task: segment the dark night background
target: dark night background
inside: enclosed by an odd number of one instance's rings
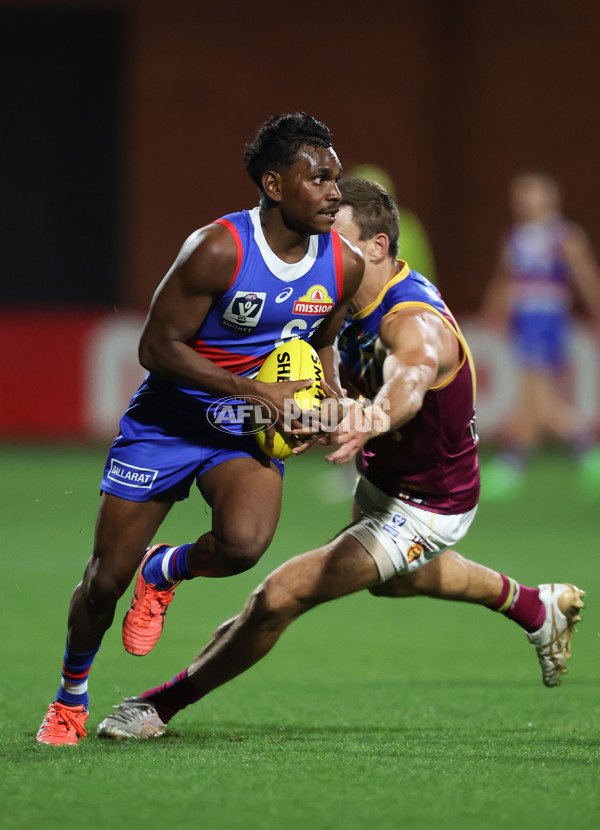
[[[257,197],[240,161],[244,143],[267,115],[304,108],[330,125],[344,167],[363,162],[378,163],[392,175],[400,203],[416,212],[427,229],[436,256],[438,280],[450,305],[458,311],[476,311],[494,260],[498,236],[507,223],[506,186],[514,172],[530,168],[554,173],[564,188],[566,214],[586,227],[597,250],[600,246],[600,127],[598,114],[600,6],[575,0],[568,5],[544,0],[512,0],[499,4],[478,0],[383,1],[371,9],[359,2],[306,7],[270,2],[237,6],[154,0],[110,2],[0,2],[0,61],[3,242],[0,248],[0,305],[127,306],[143,309],[188,233],[224,213],[254,205]]]

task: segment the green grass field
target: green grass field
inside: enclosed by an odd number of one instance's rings
[[[3,585],[1,609],[1,825],[7,828],[64,828],[199,827],[207,830],[369,828],[592,828],[598,827],[600,722],[598,647],[600,643],[598,540],[600,501],[579,500],[572,464],[560,455],[538,457],[528,476],[525,499],[513,504],[483,505],[461,552],[529,584],[568,579],[587,590],[587,607],[573,645],[574,656],[561,689],[543,688],[535,655],[516,625],[484,609],[423,599],[387,600],[360,593],[319,608],[298,621],[262,663],[174,719],[168,737],[153,743],[120,744],[97,740],[94,728],[118,700],[169,678],[189,662],[219,623],[239,610],[247,594],[272,568],[290,556],[328,540],[347,520],[348,504],[328,497],[351,487],[317,456],[288,462],[283,516],[271,550],[253,571],[228,580],[184,583],[170,611],[164,636],[149,657],[135,658],[123,652],[119,625],[130,598],[124,597],[90,676],[91,709],[87,741],[77,747],[39,747],[33,737],[58,685],[68,599],[90,552],[104,448],[0,448]],[[174,508],[158,541],[188,542],[209,527],[210,518],[197,492]]]

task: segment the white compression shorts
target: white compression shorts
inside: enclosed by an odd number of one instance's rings
[[[406,501],[390,496],[361,476],[357,480],[354,493],[355,505],[360,512],[359,518],[343,531],[355,537],[373,558],[378,568],[381,582],[385,582],[396,574],[404,574],[418,569],[461,540],[467,532],[477,512],[477,507],[465,513],[449,515],[431,512]]]

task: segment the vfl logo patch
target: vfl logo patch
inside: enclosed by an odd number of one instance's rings
[[[334,306],[334,301],[328,294],[326,289],[321,285],[317,285],[310,288],[305,295],[296,300],[293,307],[293,314],[310,315],[320,315],[328,313]]]
[[[405,524],[407,520],[403,515],[396,513],[393,514],[391,522],[387,522],[382,528],[389,533],[394,539],[399,535],[400,530]]]
[[[290,286],[282,291],[275,299],[275,303],[281,303],[288,299],[293,293],[294,289]]]
[[[237,291],[223,315],[220,323],[225,327],[239,333],[244,333],[253,330],[256,326],[261,316],[263,309],[266,296],[266,292],[249,292]]]
[[[142,468],[131,465],[111,459],[111,467],[106,477],[122,485],[142,489],[151,489],[152,485],[157,477],[158,470]]]

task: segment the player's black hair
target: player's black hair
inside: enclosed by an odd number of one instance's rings
[[[376,182],[366,179],[342,179],[338,184],[342,197],[340,206],[347,205],[352,208],[353,219],[360,231],[359,240],[365,240],[370,239],[378,233],[385,233],[389,240],[389,256],[395,260],[398,255],[399,216],[398,208],[393,196],[383,187]]]
[[[333,146],[330,130],[326,125],[304,112],[295,113],[269,117],[261,126],[253,142],[246,144],[243,158],[248,175],[262,192],[262,177],[264,172],[269,169],[277,170],[291,165],[300,146],[305,145],[322,148],[329,148]]]

